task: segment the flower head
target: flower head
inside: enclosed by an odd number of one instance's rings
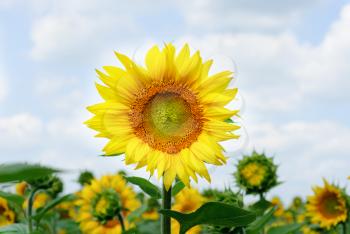
[[[277,208],[275,212],[274,211],[274,216],[279,217],[283,215],[285,210],[284,209],[283,203],[282,202],[279,197],[276,196],[272,198],[271,201],[272,205],[276,206]]]
[[[334,185],[330,184],[324,179],[324,187],[317,186],[313,188],[314,194],[313,196],[308,197],[308,202],[306,206],[307,214],[310,218],[312,223],[319,224],[321,228],[329,229],[346,220],[348,211],[346,199],[341,189]]]
[[[80,225],[81,228],[84,233],[121,233],[121,224],[115,215],[120,212],[125,216],[139,207],[140,205],[139,201],[136,199],[136,195],[132,188],[126,185],[126,181],[119,175],[106,175],[99,179],[93,179],[90,185],[86,184],[82,190],[78,195],[78,199],[76,203],[80,208],[76,218]],[[128,227],[128,222],[124,223]]]
[[[226,158],[223,154],[223,149],[219,142],[238,137],[233,131],[239,128],[236,124],[224,122],[238,113],[224,107],[236,96],[237,89],[229,89],[228,85],[232,79],[232,72],[225,71],[209,76],[209,71],[213,61],[211,60],[203,62],[199,52],[191,55],[188,45],[184,46],[178,54],[172,44],[166,44],[161,51],[156,45],[148,51],[145,60],[145,67],[137,64],[126,56],[119,53],[115,54],[125,68],[109,66],[103,67],[107,74],[97,71],[100,78],[106,86],[97,84],[97,89],[105,101],[87,108],[96,116],[86,122],[89,127],[99,132],[98,137],[104,137],[110,140],[103,150],[106,155],[117,155],[125,153],[126,164],[136,164],[136,168],[146,167],[152,176],[156,170],[159,178],[164,176],[164,185],[168,189],[177,177],[189,186],[190,176],[197,182],[197,175],[211,181],[205,163],[220,165],[226,163]]]
[[[236,181],[239,186],[245,190],[247,194],[261,194],[266,192],[278,184],[277,179],[277,166],[273,163],[273,159],[265,156],[265,154],[259,154],[254,151],[251,156],[244,156],[242,160],[239,161],[237,167],[237,171],[235,174]]]
[[[39,192],[35,194],[33,203],[33,207],[34,209],[38,209],[43,207],[48,203],[50,199],[53,199],[45,192]],[[28,199],[26,199],[22,207],[26,209],[28,206]]]
[[[84,186],[86,184],[90,184],[91,182],[94,178],[94,174],[91,172],[87,170],[83,171],[79,174],[79,176],[78,181],[81,186]]]
[[[3,226],[11,224],[15,222],[15,214],[13,210],[9,207],[7,200],[1,197],[0,198],[0,227]]]
[[[28,184],[24,181],[21,182],[16,184],[15,189],[16,189],[16,193],[19,195],[24,196],[28,188]]]

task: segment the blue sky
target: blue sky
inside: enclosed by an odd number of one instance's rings
[[[281,194],[286,201],[296,194],[304,195],[310,194],[312,184],[320,184],[323,177],[345,186],[347,182],[350,146],[349,94],[350,80],[350,2],[342,0],[280,1],[259,1],[255,0],[219,1],[207,0],[183,1],[155,1],[147,2],[135,1],[90,0],[58,1],[34,0],[0,0],[0,138],[1,162],[18,161],[39,162],[70,170],[63,176],[68,183],[67,192],[77,188],[73,181],[80,169],[86,168],[95,171],[97,175],[125,168],[121,158],[99,158],[100,150],[106,141],[92,138],[94,134],[81,123],[90,116],[84,107],[100,101],[93,84],[97,79],[93,69],[106,65],[118,65],[113,54],[113,49],[125,53],[141,62],[145,52],[153,43],[173,42],[179,46],[187,42],[195,49],[200,49],[204,57],[216,60],[215,69],[231,69],[235,71],[235,84],[241,91],[235,105],[241,108],[242,137],[240,141],[225,143],[230,159],[228,165],[220,168],[210,167],[213,179],[212,187],[221,187],[233,185],[232,173],[238,158],[254,149],[275,157],[275,161],[280,165],[279,174],[284,183],[270,193]],[[131,167],[126,167],[129,173],[146,177],[144,170],[134,172]],[[199,186],[210,186],[202,181]]]

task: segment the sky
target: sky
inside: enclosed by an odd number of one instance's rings
[[[113,50],[127,54],[142,64],[144,54],[152,45],[172,42],[179,47],[188,42],[193,50],[200,50],[205,59],[214,59],[214,71],[233,70],[235,79],[232,85],[239,88],[238,98],[233,105],[241,109],[239,122],[242,126],[240,141],[227,141],[224,145],[230,158],[226,167],[209,167],[212,178],[212,185],[200,180],[199,188],[235,186],[233,176],[235,165],[242,155],[251,153],[253,149],[274,157],[275,162],[279,165],[278,174],[282,184],[270,192],[268,196],[279,195],[287,202],[294,196],[311,194],[311,186],[322,184],[322,177],[342,186],[347,186],[350,161],[350,107],[350,2],[342,0],[288,0],[282,1],[234,0],[154,1],[78,0],[0,0],[0,163],[25,161],[42,163],[67,170],[62,176],[67,183],[66,191],[70,192],[77,188],[75,181],[80,170],[87,169],[94,171],[97,176],[122,169],[133,175],[148,177],[145,170],[134,171],[132,166],[125,166],[122,157],[104,158],[99,157],[106,140],[94,138],[95,133],[84,126],[83,122],[91,116],[85,107],[101,101],[95,89],[96,75],[94,69],[107,65],[120,65],[114,56]]]

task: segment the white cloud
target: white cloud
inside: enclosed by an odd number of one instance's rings
[[[304,13],[310,8],[324,4],[326,1],[322,0],[304,1],[271,1],[267,2],[257,1],[245,1],[241,0],[235,1],[226,0],[222,1],[206,0],[196,0],[192,1],[178,1],[179,4],[184,13],[185,18],[191,30],[197,30],[208,31],[212,30],[217,31],[230,31],[234,30],[245,31],[255,31],[266,32],[266,30],[273,30],[290,27],[299,23]]]
[[[68,63],[74,61],[75,65],[89,59],[95,59],[102,55],[107,48],[109,52],[116,46],[120,48],[133,41],[140,41],[140,35],[144,35],[145,31],[139,25],[140,20],[139,18],[145,11],[155,11],[165,4],[160,1],[155,1],[153,6],[145,2],[135,1],[128,2],[107,0],[99,1],[90,0],[86,1],[80,0],[72,2],[67,0],[56,2],[50,7],[44,16],[40,15],[34,21],[31,34],[33,43],[33,47],[31,51],[31,55],[34,59],[41,60],[58,60],[62,59]]]
[[[18,150],[23,151],[25,147],[30,147],[39,142],[42,138],[43,125],[40,119],[30,114],[26,113],[22,113],[7,117],[0,117],[0,148],[3,150],[7,149]]]

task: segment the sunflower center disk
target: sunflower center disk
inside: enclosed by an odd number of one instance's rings
[[[337,216],[340,212],[341,214],[341,210],[339,210],[340,205],[336,195],[334,194],[328,194],[324,199],[321,207],[322,211],[323,214],[328,217],[332,217]]]
[[[174,154],[191,145],[196,140],[202,129],[202,111],[194,95],[186,89],[172,86],[162,86],[158,87],[153,87],[143,93],[143,95],[137,99],[130,115],[130,119],[136,135],[153,148],[166,153]]]
[[[103,223],[113,219],[114,218],[116,213],[120,211],[119,197],[117,193],[113,190],[107,190],[104,191],[100,194],[95,197],[92,202],[93,204],[93,213],[96,218],[101,222]]]
[[[158,94],[146,105],[145,112],[145,120],[144,125],[146,129],[150,131],[157,136],[165,140],[170,140],[177,137],[182,137],[186,135],[190,129],[190,127],[192,124],[193,120],[189,105],[181,98],[177,95],[172,93],[161,93],[163,94]]]

